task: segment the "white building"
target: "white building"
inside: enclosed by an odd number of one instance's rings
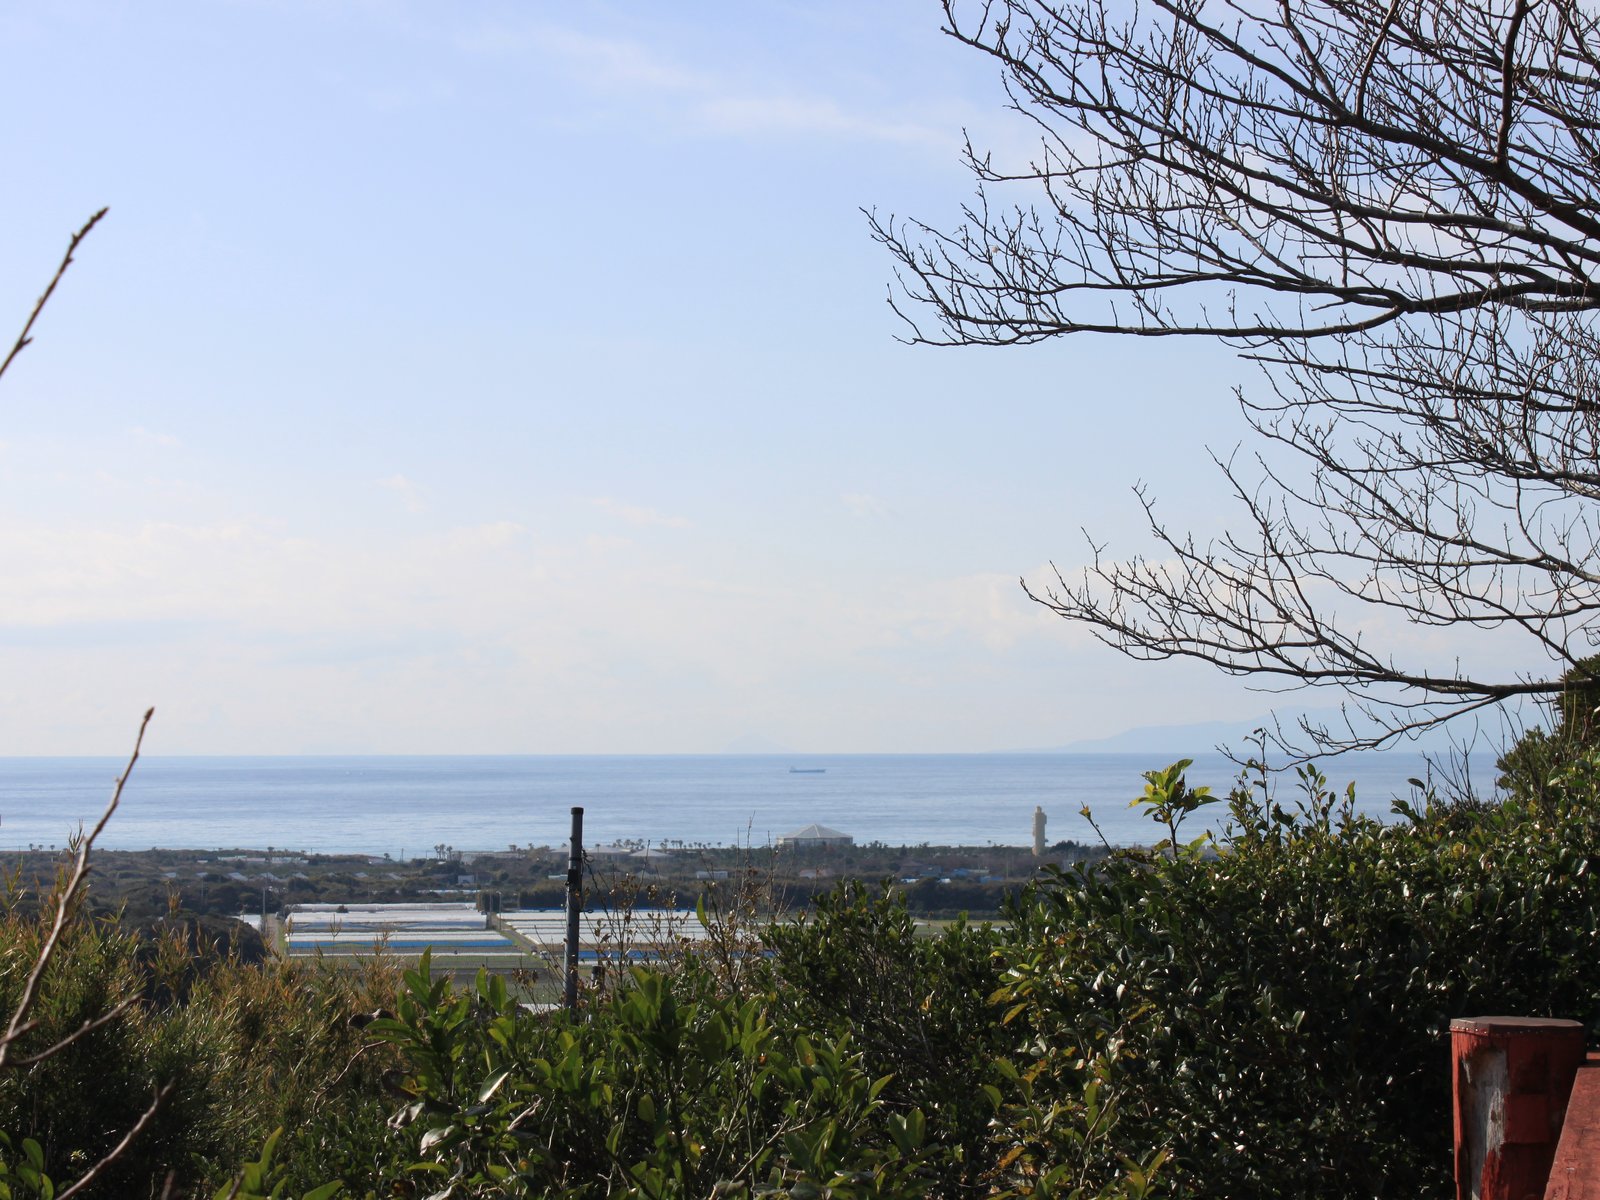
[[[830,846],[846,846],[853,845],[853,836],[816,823],[812,823],[800,829],[778,836],[775,843],[779,847],[806,848]]]

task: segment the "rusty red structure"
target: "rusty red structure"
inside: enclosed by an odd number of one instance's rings
[[[1577,1072],[1568,1104],[1565,1120],[1545,1193],[1545,1200],[1600,1200],[1600,1054],[1590,1052],[1587,1061]]]
[[[1560,1019],[1494,1016],[1456,1019],[1451,1024],[1457,1200],[1540,1200],[1545,1197],[1577,1072],[1585,1061],[1585,1028],[1580,1022]]]

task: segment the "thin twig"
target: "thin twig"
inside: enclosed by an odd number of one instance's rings
[[[2,376],[15,358],[31,341],[31,330],[65,272],[73,261],[73,255],[80,243],[109,210],[103,207],[90,218],[72,237],[69,246],[49,284],[36,303],[16,342],[0,365],[0,376]]]
[[[161,1105],[176,1086],[176,1080],[163,1086],[157,1093],[151,1105],[115,1147],[92,1166],[89,1171],[65,1190],[56,1194],[56,1200],[66,1200],[88,1186],[100,1172],[125,1151],[154,1118]]]
[[[80,841],[73,870],[65,887],[60,891],[58,906],[51,931],[35,961],[4,1037],[0,1039],[0,1069],[7,1064],[11,1051],[36,1001],[41,980],[53,956],[87,874],[90,855],[94,843],[117,808],[126,783],[140,755],[143,738],[154,711],[153,707],[146,711],[140,725],[134,748],[126,766],[117,780],[110,800],[92,831]]]
[[[37,1054],[7,1063],[15,1069],[34,1065],[55,1056],[80,1038],[95,1030],[111,1023],[128,1011],[138,1000],[138,996],[130,996],[97,1017],[85,1021],[78,1029]],[[23,1033],[37,1025],[37,1021],[29,1021],[18,1034]]]
[[[1509,164],[1509,141],[1515,114],[1514,102],[1516,79],[1515,57],[1518,36],[1529,9],[1529,0],[1519,0],[1511,18],[1506,37],[1502,60],[1501,97],[1502,112],[1497,132],[1494,159],[1503,169]]]
[[[315,1092],[311,1099],[309,1107],[313,1110],[317,1107],[325,1096],[344,1080],[362,1056],[367,1052],[373,1049],[383,1047],[389,1043],[381,1041],[364,1043],[354,1052],[344,1067],[337,1076]]]
[[[1401,0],[1391,0],[1389,7],[1379,26],[1369,51],[1365,59],[1359,76],[1353,109],[1357,119],[1365,117],[1365,101],[1370,75],[1387,34],[1396,17]]]

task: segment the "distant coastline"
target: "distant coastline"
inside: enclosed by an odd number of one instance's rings
[[[1127,805],[1142,789],[1142,773],[1186,754],[1102,753],[1069,754],[809,755],[803,764],[824,769],[818,774],[790,774],[788,756],[400,756],[201,758],[152,757],[141,760],[103,844],[109,848],[269,846],[319,853],[387,853],[399,859],[442,846],[480,850],[519,845],[556,845],[565,839],[572,805],[584,806],[587,841],[763,846],[790,830],[815,822],[839,829],[861,842],[894,845],[1029,845],[1035,806],[1048,814],[1048,840],[1093,841],[1096,835],[1078,811],[1087,805],[1113,844],[1137,844],[1151,839],[1149,822]],[[78,824],[93,822],[109,793],[108,759],[0,759],[0,852],[64,844]],[[1361,812],[1386,820],[1394,796],[1408,793],[1407,779],[1427,770],[1418,754],[1353,755],[1324,764],[1333,789],[1355,780]],[[1237,777],[1237,766],[1217,753],[1195,753],[1190,782],[1225,794]],[[1214,805],[1197,820],[1194,832],[1227,819],[1223,805]]]

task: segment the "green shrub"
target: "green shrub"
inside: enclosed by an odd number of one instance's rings
[[[1561,804],[1516,802],[1470,814],[1431,809],[1394,828],[1359,819],[1308,771],[1305,798],[1290,812],[1258,790],[1238,790],[1232,799],[1234,829],[1213,857],[1201,844],[1119,856],[1100,867],[1053,878],[1014,911],[1006,992],[1011,1020],[1031,1043],[1035,1093],[1080,1096],[1107,1053],[1119,1064],[1119,1121],[1098,1149],[1097,1178],[1110,1178],[1130,1158],[1171,1150],[1167,1181],[1179,1195],[1233,1197],[1445,1194],[1450,1180],[1447,1033],[1450,1017],[1486,1012],[1579,1017],[1596,1026],[1600,993],[1600,891],[1592,850],[1600,844],[1600,818],[1591,796]]]
[[[0,1128],[20,1142],[36,1142],[57,1181],[71,1181],[113,1148],[149,1107],[160,1083],[149,1069],[150,1025],[138,1000],[145,980],[135,965],[131,942],[112,922],[90,919],[79,912],[67,923],[30,1015],[34,1024],[13,1043],[9,1068],[0,1075]],[[0,1013],[12,1014],[51,927],[47,916],[12,913],[0,919]],[[140,1167],[129,1154],[105,1173],[104,1195],[130,1194]],[[143,1149],[174,1136],[170,1122],[150,1127]],[[136,1001],[122,1018],[95,1026],[94,1021],[126,1001]],[[64,1051],[33,1062],[36,1057],[75,1031],[79,1034]]]
[[[416,1160],[409,1169],[449,1196],[570,1197],[822,1196],[914,1196],[920,1194],[921,1114],[888,1118],[889,1142],[870,1138],[885,1081],[869,1078],[847,1041],[814,1041],[770,1023],[764,998],[739,999],[719,993],[711,973],[688,963],[671,976],[635,967],[626,983],[575,1019],[563,1013],[531,1014],[520,1009],[499,979],[481,975],[474,993],[456,994],[445,979],[432,980],[425,961],[408,975],[396,1016],[372,1026],[399,1045],[408,1065],[404,1087],[414,1098],[394,1121],[414,1139]]]
[[[992,1160],[985,1150],[994,1109],[981,1084],[996,1082],[994,1060],[1007,1046],[1008,1035],[990,998],[1000,982],[994,930],[957,921],[935,936],[920,936],[903,898],[886,888],[876,894],[851,881],[818,900],[807,919],[768,930],[775,1023],[817,1038],[849,1038],[870,1074],[890,1079],[882,1094],[884,1116],[918,1110],[926,1115],[929,1143],[927,1155],[937,1195],[988,1194],[985,1176]]]
[[[1528,730],[1498,760],[1498,786],[1508,794],[1531,800],[1542,800],[1549,791],[1563,789],[1562,777],[1573,765],[1581,763],[1600,741],[1600,654],[1580,661],[1562,676],[1563,690],[1547,703],[1553,718],[1549,731],[1536,727]]]
[[[161,1029],[172,1073],[193,1090],[201,1110],[194,1115],[215,1128],[203,1151],[197,1142],[188,1147],[200,1177],[215,1180],[229,1176],[246,1153],[255,1150],[274,1129],[285,1130],[277,1151],[283,1177],[297,1193],[330,1179],[368,1174],[389,1164],[395,1152],[385,1125],[392,1105],[383,1088],[384,1072],[396,1069],[398,1057],[390,1044],[367,1031],[373,1013],[393,1006],[400,973],[380,957],[355,968],[320,962],[225,963],[198,981],[188,1002],[168,1015]]]
[[[37,1144],[58,1186],[69,1185],[114,1148],[147,1111],[159,1090],[166,1094],[140,1133],[81,1195],[119,1197],[160,1194],[170,1173],[178,1189],[229,1178],[278,1126],[287,1128],[284,1178],[306,1188],[349,1170],[369,1170],[385,1148],[386,1101],[377,1080],[394,1059],[390,1046],[364,1037],[350,1019],[392,998],[394,982],[381,962],[362,974],[280,963],[250,965],[214,957],[198,958],[183,929],[175,927],[152,943],[79,906],[71,913],[45,976],[32,1015],[37,1022],[14,1046],[12,1063],[0,1076],[0,1127],[21,1145]],[[0,917],[0,1011],[10,1014],[48,933],[52,904],[30,915],[15,911]],[[39,1062],[26,1061],[126,1002],[132,1003],[114,1020],[98,1025]]]
[[[170,1170],[179,1189],[228,1187],[243,1165],[249,1190],[325,1196],[336,1182],[360,1195],[486,1197],[882,1196],[1079,1198],[1424,1195],[1449,1191],[1448,1019],[1485,1011],[1578,1017],[1600,1030],[1599,751],[1568,754],[1535,794],[1477,808],[1430,803],[1392,827],[1362,818],[1309,769],[1298,801],[1280,803],[1263,783],[1234,791],[1227,837],[1184,841],[1181,822],[1213,797],[1186,784],[1186,763],[1148,773],[1142,803],[1164,828],[1159,846],[1048,877],[1010,908],[1004,928],[952,927],[923,938],[898,897],[845,885],[803,921],[768,930],[764,956],[741,934],[667,972],[633,969],[575,1014],[530,1012],[494,977],[460,993],[423,965],[400,982],[381,960],[364,973],[282,963],[201,962],[181,929],[142,946],[113,924],[77,913],[50,969],[20,1060],[131,997],[133,1007],[47,1059],[0,1073],[0,1182],[18,1195],[46,1194],[43,1175],[73,1181],[140,1119],[157,1088],[172,1085],[166,1102],[97,1186],[102,1197],[158,1194]],[[0,1003],[11,1007],[46,932],[42,917],[0,916]]]

